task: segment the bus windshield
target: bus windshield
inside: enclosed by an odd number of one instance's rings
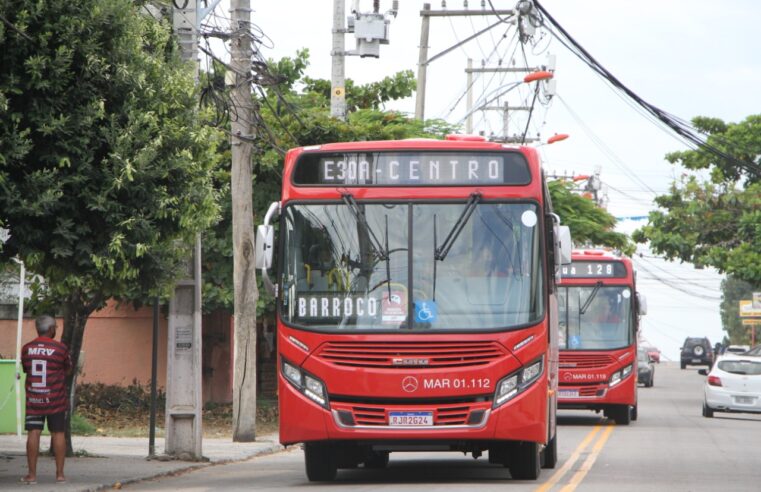
[[[561,349],[573,350],[616,349],[631,345],[633,341],[631,326],[631,289],[625,286],[605,286],[599,284],[595,286],[579,286],[559,287],[558,292],[558,317],[560,334],[559,345]]]
[[[282,275],[282,319],[294,325],[323,330],[453,330],[464,331],[508,329],[538,321],[543,315],[543,281],[537,206],[532,203],[484,203],[474,198],[467,203],[361,203],[348,199],[341,203],[290,204],[284,209],[285,241]]]

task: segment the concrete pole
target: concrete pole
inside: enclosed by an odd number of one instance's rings
[[[503,136],[505,140],[506,142],[509,136],[508,133],[509,111],[509,106],[507,101],[504,102],[503,119]]]
[[[165,422],[166,431],[165,453],[185,459],[198,460],[202,458],[202,342],[201,279],[201,238],[198,234],[192,247],[192,256],[188,261],[183,278],[177,281],[169,304]],[[182,9],[174,8],[172,12],[173,27],[181,48],[183,59],[194,64],[196,80],[198,76],[198,33],[201,18],[199,0],[192,0]]]
[[[425,111],[425,97],[428,53],[429,32],[430,24],[430,17],[427,12],[430,11],[430,3],[425,3],[421,12],[422,21],[421,24],[421,32],[419,50],[416,99],[416,108],[415,117],[419,120],[423,120]]]
[[[331,106],[331,116],[346,121],[345,80],[345,4],[345,0],[333,0],[334,13],[333,18],[332,43]]]
[[[251,94],[251,66],[252,48],[250,38],[244,34],[250,30],[251,15],[250,0],[231,0],[232,29],[234,34],[231,40],[231,66],[236,82],[230,93],[237,117],[232,119],[231,128],[232,133],[231,144],[232,164],[231,181],[233,244],[234,307],[234,344],[235,348],[233,382],[233,442],[253,442],[256,436],[256,344],[257,340],[256,321],[256,308],[258,291],[256,283],[252,193],[252,173],[251,164],[253,129],[251,122],[254,109]]]
[[[17,329],[16,350],[15,373],[16,420],[17,437],[21,438],[22,431],[21,392],[20,382],[21,380],[21,360],[23,319],[24,305],[25,275],[25,264],[17,260],[20,265],[19,287],[18,300],[18,314]]]
[[[472,64],[472,59],[468,58],[467,62],[466,79],[467,88],[466,97],[466,114],[468,115],[466,119],[466,134],[473,134],[473,120],[472,116],[473,98],[472,83],[473,85]]]

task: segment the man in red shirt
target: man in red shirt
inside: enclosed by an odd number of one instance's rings
[[[23,346],[21,359],[26,378],[26,417],[25,428],[28,432],[27,447],[28,474],[20,479],[23,483],[32,484],[36,483],[36,469],[39,450],[40,436],[46,420],[52,437],[52,443],[56,466],[56,482],[61,483],[65,482],[64,463],[66,449],[65,436],[65,417],[69,407],[67,390],[65,382],[66,375],[71,372],[72,366],[68,348],[60,342],[54,340],[56,333],[56,322],[53,317],[44,315],[37,318],[35,323],[38,337]]]

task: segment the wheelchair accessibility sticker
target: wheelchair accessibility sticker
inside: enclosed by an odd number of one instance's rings
[[[438,314],[437,309],[437,304],[433,301],[428,300],[426,301],[415,301],[415,310],[414,314],[416,323],[434,323],[437,319]]]

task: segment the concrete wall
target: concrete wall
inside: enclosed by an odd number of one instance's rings
[[[106,308],[91,315],[85,329],[83,344],[84,364],[83,373],[78,381],[86,383],[102,383],[112,385],[129,385],[135,380],[144,385],[149,384],[151,373],[152,311],[149,307],[136,310],[130,306],[124,305],[117,307],[115,303],[110,303]],[[0,356],[9,359],[15,358],[15,351],[17,323],[16,319],[0,319]],[[166,378],[166,359],[167,319],[161,314],[159,329],[158,385],[163,388]],[[23,324],[22,345],[36,337],[33,318],[25,318]],[[58,326],[56,339],[60,340],[63,329],[63,319],[57,318]]]

